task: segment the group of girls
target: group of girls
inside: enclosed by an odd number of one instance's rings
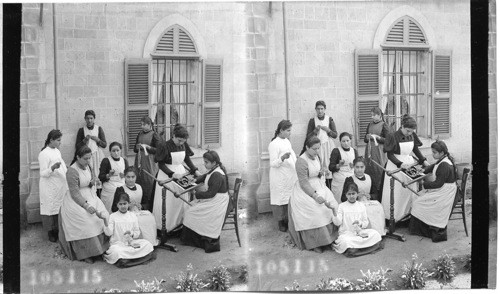
[[[270,194],[272,211],[280,231],[288,231],[299,248],[312,249],[321,253],[327,244],[338,252],[351,256],[355,256],[379,250],[380,236],[385,235],[385,220],[390,218],[390,177],[384,173],[383,166],[388,170],[411,167],[417,162],[425,167],[425,173],[433,172],[436,176],[422,184],[425,189],[416,195],[396,182],[394,189],[395,200],[394,207],[394,217],[397,222],[410,219],[410,233],[429,237],[435,242],[446,240],[446,228],[456,192],[454,163],[443,141],[436,141],[431,146],[433,157],[436,161],[434,165],[429,164],[418,148],[422,144],[415,133],[416,121],[408,115],[403,116],[400,130],[392,132],[383,118],[383,111],[375,106],[371,111],[372,121],[368,124],[364,140],[367,145],[365,151],[365,158],[359,157],[356,149],[351,146],[352,135],[346,132],[339,134],[340,147],[335,147],[333,139],[338,138],[333,119],[325,114],[326,104],[319,100],[316,104],[316,116],[309,121],[307,135],[301,155],[297,158],[289,140],[291,132],[292,123],[287,120],[281,121],[269,146],[270,168]],[[400,172],[393,175],[407,182],[411,179]],[[418,182],[409,186],[416,190]]]
[[[203,156],[207,174],[201,175],[190,159],[193,154],[186,142],[189,135],[185,127],[178,125],[174,127],[172,140],[163,141],[152,128],[153,124],[149,116],[141,119],[142,130],[138,135],[134,150],[137,154],[134,166],[129,166],[127,160],[122,157],[122,144],[113,141],[109,146],[109,157],[104,157],[102,149],[107,145],[102,128],[94,124],[95,113],[90,110],[85,113],[86,125],[78,131],[75,156],[70,166],[66,166],[59,150],[63,134],[58,130],[52,130],[48,135],[39,157],[40,171],[40,205],[43,227],[48,233],[50,242],[59,242],[66,255],[72,260],[81,260],[91,264],[98,256],[110,263],[122,267],[137,265],[154,258],[153,249],[158,244],[157,229],[162,229],[162,188],[167,185],[170,189],[166,198],[166,227],[168,232],[182,227],[181,239],[185,245],[201,247],[207,252],[220,251],[219,238],[229,201],[227,175],[218,155],[215,151],[208,151]],[[190,173],[197,175],[196,182],[206,184],[194,192],[194,199],[189,206],[179,199],[182,189],[174,184],[170,179],[183,177],[187,172],[182,163],[187,163]],[[143,173],[137,168],[144,169],[147,173]]]

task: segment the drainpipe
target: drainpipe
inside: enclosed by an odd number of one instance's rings
[[[285,82],[286,114],[286,119],[289,120],[291,115],[290,114],[290,109],[289,92],[289,88],[288,67],[288,63],[289,63],[287,51],[288,46],[287,37],[286,15],[285,6],[285,2],[282,2],[283,20],[284,43],[284,55],[285,61],[284,65],[285,69]]]
[[[60,120],[59,109],[58,90],[57,67],[57,37],[56,30],[57,32],[56,21],[56,14],[55,3],[52,3],[53,28],[54,58],[54,87],[55,103],[56,123],[55,121],[56,127],[56,129],[59,129],[59,124]]]

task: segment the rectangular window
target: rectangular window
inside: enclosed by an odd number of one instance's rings
[[[154,58],[152,62],[152,87],[151,92],[152,100],[151,116],[154,121],[160,136],[167,140],[172,136],[173,127],[178,123],[186,126],[190,135],[188,141],[189,146],[200,146],[199,136],[200,122],[197,118],[200,117],[198,106],[200,94],[199,89],[200,61],[189,59],[184,60],[178,59]]]
[[[382,98],[380,102],[380,106],[386,115],[386,120],[393,130],[397,130],[401,125],[401,118],[405,113],[415,118],[417,122],[417,134],[422,137],[430,137],[430,112],[432,107],[428,98],[429,68],[429,52],[420,50],[384,50],[382,56],[383,77],[382,84]]]

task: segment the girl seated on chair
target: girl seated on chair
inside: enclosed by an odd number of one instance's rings
[[[342,203],[338,206],[338,210],[332,207],[333,215],[334,213],[333,221],[335,225],[339,226],[339,236],[336,241],[332,244],[332,248],[338,253],[342,253],[348,257],[354,257],[363,255],[377,251],[381,249],[380,243],[381,239],[381,235],[375,230],[371,229],[367,229],[369,222],[368,220],[365,206],[361,203],[356,201],[359,192],[358,187],[355,183],[350,183],[347,188],[347,201]]]
[[[425,173],[432,173],[435,180],[423,183],[423,189],[419,196],[415,195],[413,197],[410,223],[409,228],[411,234],[418,235],[431,238],[433,242],[447,241],[447,233],[446,229],[453,205],[457,189],[456,182],[456,176],[454,160],[449,153],[446,144],[442,141],[437,141],[431,144],[432,155],[436,162],[425,169]]]
[[[103,219],[105,223],[105,227],[104,231],[107,236],[111,236],[110,246],[104,255],[104,259],[111,264],[115,264],[119,267],[128,267],[140,264],[149,260],[153,257],[152,253],[154,249],[152,244],[148,241],[143,239],[138,239],[140,235],[140,231],[138,221],[136,215],[128,210],[130,203],[130,196],[126,193],[121,193],[117,205],[118,210],[110,215],[108,221],[107,212],[98,212],[98,216]]]
[[[343,202],[348,201],[346,196],[349,184],[353,183],[357,184],[359,191],[357,200],[365,205],[369,222],[368,228],[376,229],[381,235],[385,235],[385,217],[383,207],[379,201],[373,199],[377,197],[377,187],[368,174],[365,174],[365,169],[366,165],[363,157],[359,156],[354,161],[354,175],[345,179],[341,200]]]
[[[181,236],[181,241],[186,245],[203,248],[206,253],[220,251],[220,236],[229,202],[228,187],[228,179],[225,170],[216,151],[207,151],[203,156],[205,169],[210,170],[214,169],[209,174],[197,179],[197,183],[204,182],[207,189],[197,189],[194,195],[196,199],[190,203],[193,205],[187,208],[184,217],[183,228]]]
[[[124,170],[125,178],[125,185],[117,188],[114,197],[112,207],[112,212],[118,211],[118,207],[117,205],[120,199],[120,195],[124,193],[129,194],[131,202],[128,210],[132,212],[137,216],[142,238],[148,240],[155,246],[157,245],[157,235],[155,218],[152,213],[147,210],[143,210],[145,204],[147,204],[148,199],[144,197],[142,187],[136,183],[137,176],[135,167],[131,166]]]

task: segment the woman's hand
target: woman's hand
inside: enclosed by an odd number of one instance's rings
[[[111,169],[108,174],[109,177],[112,177],[114,175],[115,171],[116,170]]]
[[[171,176],[175,179],[179,179],[183,178],[184,175],[179,173],[175,173]]]
[[[330,129],[328,127],[324,126],[320,126],[320,128],[324,131],[328,133],[329,131],[330,133]]]
[[[96,180],[93,176],[89,183],[88,187],[91,188],[95,185],[96,185]]]
[[[291,154],[291,152],[287,152],[281,156],[281,161],[283,161],[289,158]]]
[[[313,199],[319,204],[321,204],[325,202],[325,199],[321,196],[316,194],[317,196]]]
[[[195,172],[195,176],[198,177],[202,175],[202,173],[200,171],[196,170]]]
[[[424,168],[425,167],[428,167],[430,165],[426,159],[423,163]]]
[[[96,142],[100,139],[96,136],[90,136],[90,139],[94,140]]]
[[[92,206],[90,204],[86,203],[84,206],[84,208],[88,213],[92,214],[96,213],[96,209]]]
[[[125,177],[124,173],[120,172],[119,174],[120,178],[124,178]]]
[[[409,169],[411,166],[412,165],[404,163],[399,166],[403,169]]]
[[[339,164],[339,166],[343,166],[345,164],[345,160],[344,159],[340,159]]]
[[[52,171],[54,171],[54,170],[59,168],[61,166],[61,162],[56,162],[55,164],[51,166]]]

